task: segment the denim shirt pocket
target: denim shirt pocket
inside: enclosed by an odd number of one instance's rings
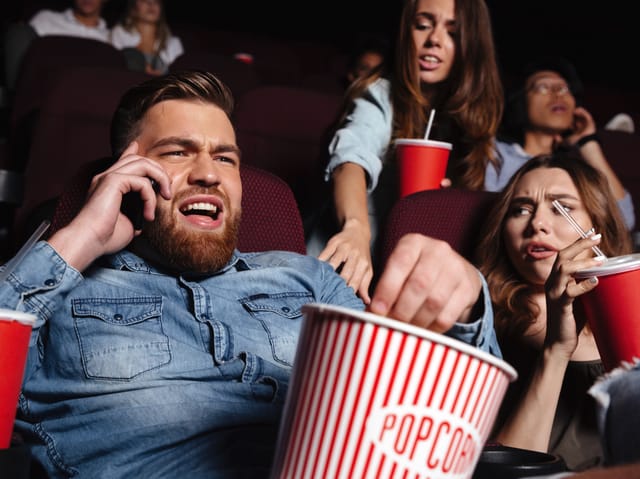
[[[295,354],[302,314],[301,309],[303,305],[310,303],[313,299],[312,295],[307,292],[296,293],[292,292],[273,294],[258,294],[240,300],[246,310],[262,325],[268,336],[274,360],[287,366],[292,366]]]
[[[83,368],[87,377],[96,379],[119,380],[130,380],[143,373],[168,364],[171,358],[168,336],[164,333],[162,325],[162,298],[157,296],[145,297],[138,296],[127,298],[94,298],[74,299],[71,304],[75,330],[79,343]]]

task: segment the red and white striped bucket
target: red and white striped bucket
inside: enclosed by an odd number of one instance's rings
[[[310,304],[303,308],[305,319],[300,338],[282,420],[272,475],[272,479],[363,478],[407,479],[470,478],[486,441],[509,383],[517,378],[515,370],[504,361],[457,340],[404,323],[372,314],[324,304]]]

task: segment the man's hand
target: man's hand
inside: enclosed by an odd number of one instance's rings
[[[100,256],[118,251],[126,246],[141,231],[135,231],[131,222],[121,211],[122,196],[131,191],[139,193],[143,203],[143,217],[150,222],[155,217],[156,193],[152,186],[150,179],[154,179],[159,186],[159,192],[166,200],[171,198],[170,180],[165,171],[155,162],[137,154],[138,144],[134,141],[124,152],[118,161],[108,169],[93,178],[85,204],[76,217],[64,228],[55,233],[49,240],[53,248],[72,266],[81,271]]]
[[[574,119],[571,134],[565,139],[570,145],[574,145],[577,141],[586,136],[596,133],[596,124],[591,114],[583,107],[576,107],[574,114]]]
[[[457,322],[467,322],[471,311],[478,300],[482,288],[482,284],[479,273],[475,267],[451,248],[448,243],[418,234],[408,234],[401,238],[389,258],[375,291],[369,308],[371,312],[396,319],[438,332],[446,332]]]

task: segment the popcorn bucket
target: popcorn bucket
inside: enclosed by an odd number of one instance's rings
[[[503,361],[455,339],[404,323],[369,313],[322,304],[309,304],[302,309],[305,316],[281,424],[271,479],[297,478],[409,478],[413,479],[470,478],[489,434],[509,383],[517,378],[515,370]]]

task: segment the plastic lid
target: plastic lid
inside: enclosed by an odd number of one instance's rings
[[[412,145],[423,146],[427,145],[436,147],[443,148],[450,150],[452,149],[452,143],[428,139],[412,138],[404,138],[402,139],[396,139],[395,142],[396,145]]]
[[[583,279],[596,276],[604,276],[631,271],[640,269],[640,253],[634,253],[636,254],[631,254],[608,258],[602,265],[578,271],[574,276],[578,279]]]
[[[16,311],[11,309],[6,309],[0,308],[0,320],[17,321],[21,323],[33,326],[36,320],[37,319],[35,315],[29,313]]]

